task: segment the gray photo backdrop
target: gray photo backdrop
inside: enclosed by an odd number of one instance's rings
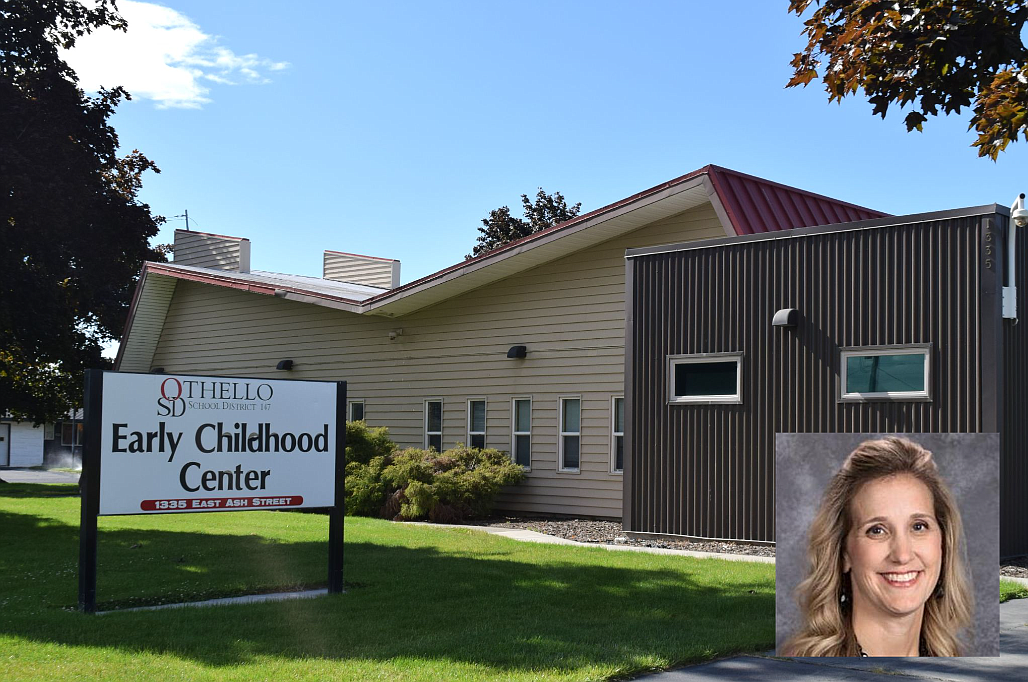
[[[776,647],[779,651],[801,621],[794,591],[807,571],[806,554],[808,528],[815,515],[825,488],[848,454],[865,440],[891,436],[904,436],[930,450],[943,478],[953,492],[962,515],[968,560],[975,593],[974,644],[967,656],[999,656],[998,568],[999,562],[999,434],[788,434],[778,433],[776,439]]]

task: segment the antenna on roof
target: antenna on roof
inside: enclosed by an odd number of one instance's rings
[[[184,216],[185,222],[185,227],[186,231],[190,231],[189,224],[189,220],[188,209],[186,209],[182,215],[173,216],[173,218],[183,218]]]

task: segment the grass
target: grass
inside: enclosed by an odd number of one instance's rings
[[[1000,579],[1000,604],[1013,599],[1017,599],[1028,598],[1028,587],[1020,583],[1010,580]]]
[[[73,486],[0,485],[0,680],[48,679],[333,680],[606,680],[742,652],[772,649],[774,641],[774,566],[769,565],[522,543],[469,530],[443,530],[353,517],[346,520],[345,594],[300,601],[89,616],[76,612],[78,505]],[[163,515],[100,518],[98,602],[102,609],[325,585],[327,517],[313,514],[274,512]]]

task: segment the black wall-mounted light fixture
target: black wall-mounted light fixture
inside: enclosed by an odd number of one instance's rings
[[[509,348],[506,358],[517,359],[524,359],[527,354],[527,347],[523,345],[516,345]]]
[[[797,327],[799,320],[799,311],[796,309],[781,309],[776,312],[773,318],[772,323],[773,326],[786,327]]]
[[[165,372],[164,367],[157,367],[152,369],[151,369],[150,373],[155,374],[164,374]]]
[[[293,360],[289,359],[285,359],[278,362],[276,369],[279,370],[293,370]]]

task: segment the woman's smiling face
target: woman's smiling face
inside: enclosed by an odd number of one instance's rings
[[[844,554],[844,571],[850,571],[854,608],[869,609],[888,617],[907,615],[921,609],[936,587],[942,564],[942,532],[935,517],[933,496],[927,486],[911,474],[900,474],[870,481],[861,487],[850,503],[852,527],[846,538]]]

